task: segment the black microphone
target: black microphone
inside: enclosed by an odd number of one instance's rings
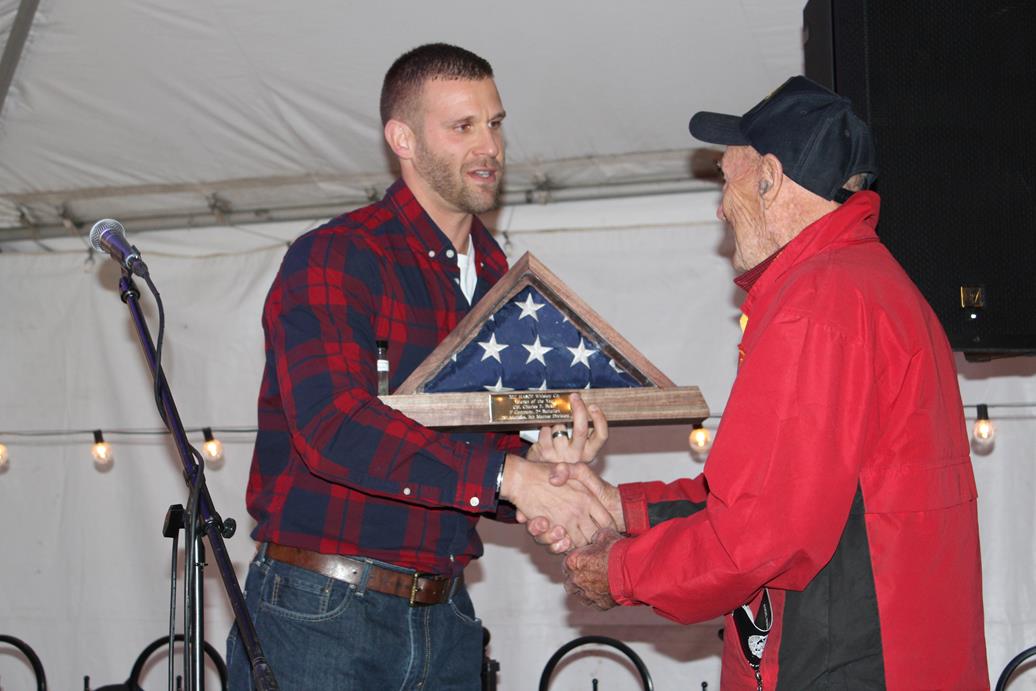
[[[90,232],[90,244],[95,250],[106,253],[131,272],[145,278],[148,274],[148,268],[141,258],[139,250],[128,242],[122,224],[113,219],[103,219],[94,224]]]

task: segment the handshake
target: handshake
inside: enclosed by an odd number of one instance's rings
[[[517,506],[519,522],[524,523],[534,539],[555,553],[565,553],[566,590],[603,610],[614,605],[607,584],[607,560],[611,545],[620,538],[625,527],[619,490],[599,477],[588,467],[608,438],[607,420],[597,406],[587,407],[577,393],[571,397],[573,420],[571,439],[562,425],[541,428],[538,439],[525,458],[509,454],[505,461],[500,497]]]

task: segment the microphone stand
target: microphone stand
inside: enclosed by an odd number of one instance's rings
[[[207,488],[204,484],[204,474],[193,457],[188,440],[164,375],[159,369],[155,347],[139,304],[140,293],[133,281],[131,272],[124,267],[119,284],[120,296],[130,311],[140,343],[144,351],[153,377],[159,377],[160,396],[166,420],[184,469],[184,478],[192,493],[197,494],[199,523],[194,546],[185,542],[185,549],[196,554],[195,563],[189,563],[189,568],[195,569],[196,591],[200,590],[204,555],[200,548],[202,535],[207,537],[234,615],[243,647],[249,659],[254,687],[260,691],[271,691],[278,688],[276,680],[263,653],[223,539],[233,534],[233,526],[225,525],[215,510]],[[200,592],[195,592],[190,599],[192,612],[186,613],[194,624],[190,638],[184,641],[188,657],[193,663],[193,673],[186,675],[185,682],[200,691],[204,652],[201,627],[202,621]]]

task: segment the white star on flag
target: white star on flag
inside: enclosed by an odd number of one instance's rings
[[[621,370],[619,363],[605,364],[614,354],[598,341],[594,333],[585,333],[574,323],[580,321],[573,315],[570,322],[565,312],[530,285],[508,299],[479,328],[478,332],[453,352],[453,356],[424,387],[427,393],[458,391],[516,391],[542,389],[581,389],[591,382],[591,388],[634,387],[640,385],[633,376]]]
[[[496,342],[495,333],[491,335],[489,342],[479,342],[478,345],[482,347],[484,350],[481,361],[491,358],[495,359],[498,362],[502,362],[499,353],[503,350],[510,346],[506,344],[499,344]]]
[[[538,321],[537,311],[545,307],[545,303],[535,303],[531,291],[524,302],[524,303],[515,301],[521,307],[521,312],[518,318],[520,320],[530,315],[534,320]]]
[[[507,387],[503,386],[502,381],[502,377],[498,377],[496,384],[484,386],[487,391],[499,393],[502,392],[512,391],[514,389]]]
[[[539,335],[537,335],[534,343],[530,345],[522,344],[522,347],[526,349],[529,353],[528,357],[524,364],[529,364],[534,360],[539,361],[541,364],[546,365],[546,363],[543,356],[554,348],[550,347],[546,347],[541,344]]]
[[[589,369],[590,365],[588,359],[593,353],[598,352],[594,349],[587,349],[582,338],[580,338],[579,346],[575,348],[570,347],[566,348],[573,354],[573,360],[570,366],[574,367],[577,363],[581,363]]]

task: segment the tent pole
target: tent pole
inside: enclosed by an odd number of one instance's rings
[[[20,59],[39,4],[39,0],[22,0],[11,28],[0,62],[0,116],[2,116],[4,104],[18,64]]]

